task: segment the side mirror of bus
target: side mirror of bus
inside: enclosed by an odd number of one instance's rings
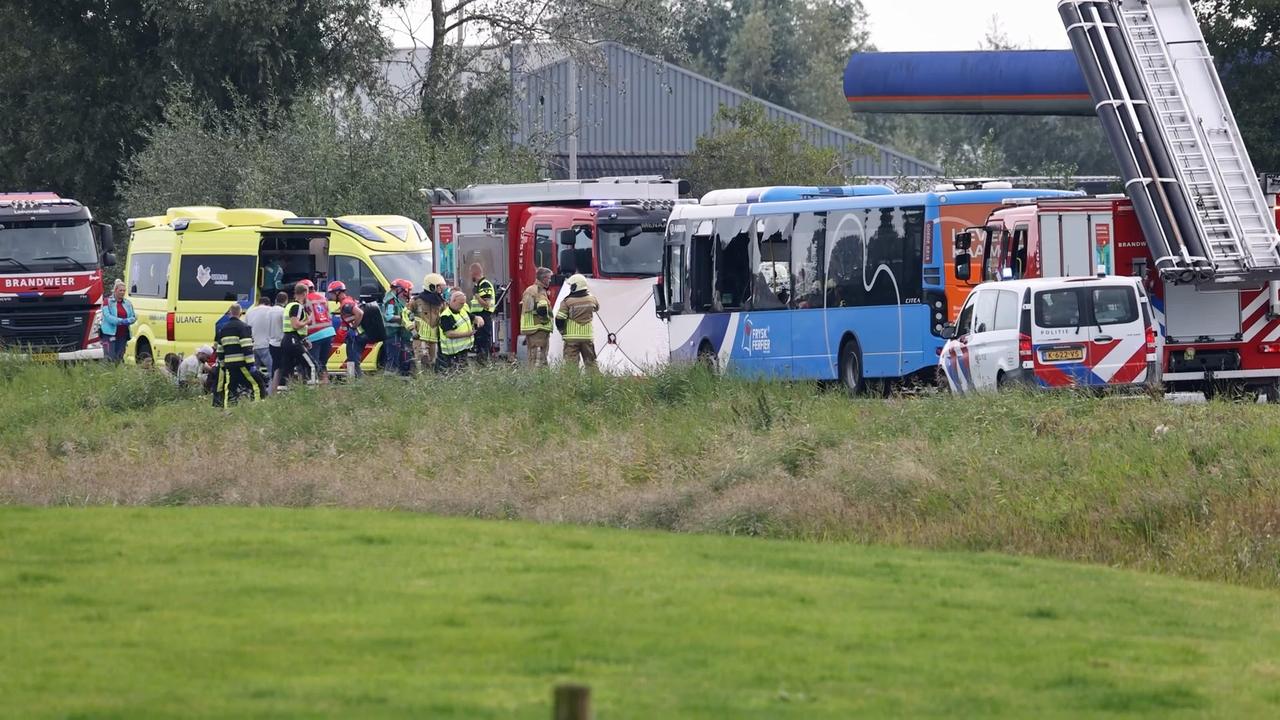
[[[940,335],[943,339],[948,340],[954,339],[956,336],[956,325],[953,323],[947,323],[942,326]]]
[[[117,263],[117,258],[114,252],[108,251],[103,254],[101,262],[103,267],[114,267]]]
[[[969,281],[971,277],[971,255],[967,252],[955,255],[954,263],[955,261],[954,272],[955,278],[960,281]]]
[[[969,231],[965,231],[957,233],[954,239],[954,248],[957,253],[966,252],[972,248],[973,233]]]

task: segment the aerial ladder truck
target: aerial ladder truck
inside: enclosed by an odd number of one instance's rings
[[[1061,0],[1058,7],[1106,135],[1121,168],[1125,186],[1161,278],[1171,284],[1200,286],[1204,290],[1245,288],[1280,279],[1280,240],[1273,213],[1260,186],[1190,0]]]
[[[1224,387],[1265,390],[1271,399],[1280,399],[1280,243],[1274,201],[1259,182],[1190,0],[1059,0],[1058,9],[1105,134],[1119,164],[1128,202],[1045,201],[1033,211],[1012,209],[995,213],[987,230],[1004,229],[1008,254],[1016,274],[1068,274],[1069,257],[1082,248],[1113,271],[1146,276],[1165,330],[1163,381],[1174,389],[1202,389],[1209,395]],[[1018,239],[1019,216],[1026,230]]]

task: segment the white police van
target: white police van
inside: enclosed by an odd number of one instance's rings
[[[953,393],[994,390],[1013,385],[1041,388],[1080,386],[1096,388],[1137,387],[1158,382],[1158,336],[1149,300],[1139,278],[1125,277],[1086,277],[997,281],[981,284],[968,297],[955,323],[944,325],[943,336],[948,340],[939,359],[939,370]]]

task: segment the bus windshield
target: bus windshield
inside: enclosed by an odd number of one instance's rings
[[[0,273],[27,272],[59,272],[93,270],[100,265],[93,233],[87,220],[71,221],[0,222]]]
[[[374,263],[382,273],[388,282],[398,279],[404,279],[410,281],[414,286],[415,290],[420,290],[424,277],[433,270],[431,252],[403,252],[372,255],[372,259]]]
[[[663,225],[614,224],[599,226],[599,265],[602,276],[624,276],[645,277],[661,275],[665,229]]]

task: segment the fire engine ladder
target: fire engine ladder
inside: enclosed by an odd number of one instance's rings
[[[1248,285],[1280,277],[1280,236],[1265,198],[1189,0],[1122,0],[1117,14],[1158,126],[1169,150],[1177,178],[1190,197],[1194,218],[1202,233],[1205,253],[1216,268],[1212,281],[1216,285]]]

